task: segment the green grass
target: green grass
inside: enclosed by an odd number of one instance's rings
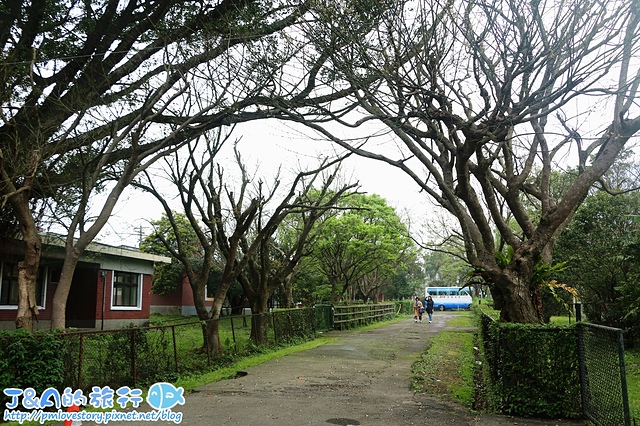
[[[458,313],[455,317],[447,321],[447,326],[460,327],[475,327],[474,320],[474,316],[473,312],[469,311],[463,311]]]
[[[429,395],[446,396],[471,407],[473,401],[474,381],[474,368],[475,362],[473,349],[474,341],[474,333],[458,330],[440,332],[431,339],[428,351],[412,367],[413,378],[411,387],[417,392],[422,392]],[[474,318],[472,312],[464,312],[449,320],[446,325],[461,328],[474,328]]]
[[[176,332],[180,337],[177,342],[177,349],[179,353],[189,352],[203,345],[203,340],[202,329],[199,321],[196,316],[187,317],[153,314],[150,318],[150,326],[175,326]],[[251,327],[251,319],[247,316],[225,316],[220,318],[218,322],[219,326],[220,341],[226,350],[239,351],[245,350],[249,339]],[[234,344],[234,335],[236,344]]]
[[[640,349],[633,350],[629,350],[625,351],[626,376],[628,392],[628,398],[630,407],[631,417],[636,419],[636,421],[640,421]]]

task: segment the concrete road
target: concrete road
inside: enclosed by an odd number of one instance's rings
[[[337,341],[317,348],[293,354],[252,367],[238,374],[237,378],[205,385],[186,395],[184,404],[173,407],[174,414],[181,413],[180,424],[191,426],[233,425],[252,426],[317,425],[367,425],[372,426],[401,425],[441,425],[532,426],[583,425],[587,423],[572,421],[523,419],[503,416],[473,414],[465,407],[439,398],[414,395],[410,388],[411,366],[425,350],[429,339],[436,333],[446,328],[446,322],[454,313],[437,313],[432,324],[425,322],[416,324],[410,319],[371,331],[329,332],[341,336]],[[109,425],[174,425],[178,419],[172,421],[140,422],[110,422]]]

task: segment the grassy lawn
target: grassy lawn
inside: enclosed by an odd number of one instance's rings
[[[412,371],[413,375],[412,386],[415,391],[437,396],[446,396],[472,407],[474,386],[474,334],[466,330],[474,327],[474,318],[472,312],[460,312],[457,316],[447,322],[447,326],[459,327],[459,330],[443,331],[434,336],[431,340],[428,351],[422,355],[421,360],[413,364]]]
[[[632,419],[635,418],[637,422],[640,422],[640,349],[637,349],[625,351],[626,377],[627,379],[628,394],[631,414]]]

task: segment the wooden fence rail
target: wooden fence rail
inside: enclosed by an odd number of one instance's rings
[[[334,306],[334,329],[339,330],[357,327],[394,317],[394,303],[385,303],[383,304],[351,305],[352,306]]]

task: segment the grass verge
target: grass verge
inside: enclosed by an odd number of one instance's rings
[[[631,417],[637,421],[635,422],[640,422],[640,349],[626,350],[625,352],[626,375],[628,392],[628,398],[630,407]]]
[[[414,391],[433,396],[445,396],[465,404],[471,408],[473,400],[474,382],[474,333],[470,331],[474,326],[473,314],[469,312],[464,312],[449,320],[447,325],[459,328],[459,330],[443,331],[432,337],[428,350],[412,367],[412,387]]]

